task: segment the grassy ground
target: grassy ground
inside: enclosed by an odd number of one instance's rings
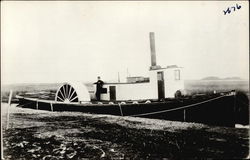
[[[94,115],[74,112],[51,112],[19,108],[12,105],[10,111],[10,118],[9,129],[3,131],[4,141],[4,157],[7,159],[66,159],[114,159],[160,159],[165,158],[170,159],[197,158],[246,158],[249,150],[249,138],[248,129],[244,128],[232,128],[208,126],[200,124],[175,122],[140,118],[124,117],[119,117],[107,115]],[[2,103],[3,119],[3,125],[6,129],[6,117],[7,105]]]

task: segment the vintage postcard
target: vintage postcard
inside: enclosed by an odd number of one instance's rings
[[[236,159],[249,158],[249,5],[248,1],[63,1],[1,1],[1,149],[2,159],[130,159],[182,159],[186,158],[195,159],[205,158]]]

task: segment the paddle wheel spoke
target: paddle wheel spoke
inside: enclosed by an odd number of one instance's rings
[[[65,98],[62,92],[61,91],[61,87],[59,91],[60,95],[62,95],[63,99],[65,99]]]
[[[72,88],[69,84],[69,94],[68,98],[70,99],[71,94],[71,90]]]
[[[67,84],[65,85],[66,91],[66,97],[69,98],[68,95],[69,97],[68,89],[68,85]]]
[[[74,90],[69,98],[70,100],[76,91]]]
[[[64,86],[62,86],[65,99],[66,97],[67,99],[66,94]]]
[[[58,95],[59,98],[64,99],[62,94],[60,92]]]
[[[65,101],[63,99],[58,96],[57,99],[58,99],[62,101]]]
[[[70,102],[72,102],[77,98],[79,97],[75,96],[74,98],[70,99]]]

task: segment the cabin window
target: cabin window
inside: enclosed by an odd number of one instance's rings
[[[163,81],[164,80],[163,76],[163,72],[157,72],[157,80],[160,81],[158,80]]]
[[[174,70],[175,81],[176,80],[180,80],[180,70]]]

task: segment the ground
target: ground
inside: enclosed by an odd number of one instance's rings
[[[190,158],[194,159],[207,158],[220,158],[224,159],[233,158],[247,158],[249,151],[249,128],[233,128],[210,126],[201,124],[149,119],[141,118],[104,115],[97,115],[74,112],[53,112],[20,108],[13,104],[10,108],[9,128],[6,131],[7,115],[7,109],[8,105],[2,102],[2,112],[3,131],[4,159],[45,159],[117,159],[177,159]]]

